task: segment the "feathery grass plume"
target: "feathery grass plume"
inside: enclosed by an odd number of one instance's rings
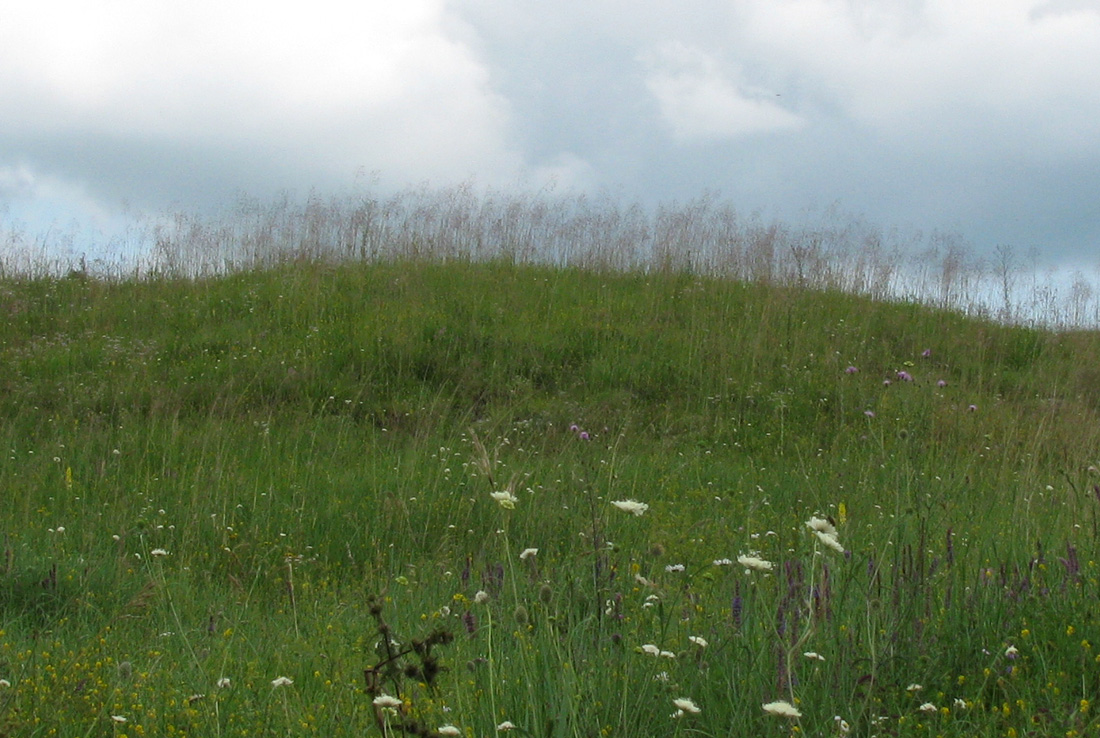
[[[775,701],[761,705],[763,710],[767,713],[774,716],[796,719],[801,717],[801,713],[793,705],[786,701]]]
[[[631,499],[617,500],[610,503],[618,509],[632,514],[636,516],[642,516],[649,508],[648,504]]]
[[[746,570],[752,570],[762,572],[769,572],[773,570],[774,566],[773,562],[765,560],[753,555],[743,555],[738,555],[737,562],[746,568]]]

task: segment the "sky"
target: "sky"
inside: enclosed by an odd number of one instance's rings
[[[347,191],[363,184],[396,189],[423,183],[444,187],[463,182],[500,189],[605,193],[650,205],[716,194],[744,212],[797,223],[837,207],[879,227],[956,233],[981,252],[1005,244],[1053,263],[1100,269],[1100,0],[354,0],[0,0],[0,223],[38,232],[75,225],[107,233],[142,215],[219,207],[235,198]]]

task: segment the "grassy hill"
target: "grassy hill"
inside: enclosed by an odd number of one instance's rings
[[[335,266],[303,262],[215,278],[102,281],[84,277],[8,279],[0,283],[0,436],[0,536],[0,735],[352,735],[375,729],[491,735],[502,722],[539,736],[839,734],[842,720],[856,735],[1089,735],[1098,731],[1089,702],[1100,686],[1097,560],[1100,467],[1100,335],[1004,326],[915,305],[666,271],[627,273],[490,263],[399,261]],[[779,699],[796,705],[800,719],[773,716],[761,707]],[[609,503],[625,499],[649,505],[638,517]],[[395,711],[372,704],[383,693],[403,701]],[[701,708],[671,719],[683,697]]]

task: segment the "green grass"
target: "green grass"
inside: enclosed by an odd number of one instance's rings
[[[0,500],[0,735],[346,735],[454,725],[473,738],[511,720],[519,734],[541,736],[839,734],[838,715],[856,735],[1097,735],[1091,701],[1099,689],[1100,337],[1092,332],[1052,332],[977,321],[927,307],[675,272],[622,273],[491,263],[404,262],[336,265],[301,263],[201,280],[7,279],[0,284]],[[804,525],[815,514],[833,517],[845,555],[825,548]],[[771,573],[712,563],[752,552],[775,564]],[[803,716],[797,721],[766,715],[761,705],[794,700]],[[376,712],[371,699],[382,691],[405,700],[400,713]],[[638,518],[608,504],[626,498],[649,506]],[[702,711],[671,719],[679,697],[693,699]],[[423,640],[440,627],[455,638],[425,648]],[[500,507],[489,494],[514,491],[515,509]],[[647,643],[676,658],[644,653]]]

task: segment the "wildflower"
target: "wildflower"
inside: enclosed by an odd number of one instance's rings
[[[538,548],[526,548],[521,552],[519,556],[520,560],[526,560],[529,558],[536,556],[539,550]]]
[[[492,492],[489,495],[505,509],[515,509],[515,503],[519,500],[508,490]]]
[[[887,380],[884,380],[883,385],[888,387],[889,386],[892,384],[890,380],[889,379],[885,379]]]
[[[815,516],[811,516],[810,520],[805,523],[807,527],[816,532],[824,533],[833,536],[837,536],[837,531],[834,525],[828,520]]]
[[[825,658],[821,655],[815,652],[805,652],[803,655],[804,657],[812,660],[825,661]]]
[[[507,720],[496,726],[496,731],[506,731],[515,729],[517,727],[510,721]]]
[[[854,374],[859,372],[859,369],[857,367],[850,365],[845,369],[845,373],[850,374]]]
[[[66,529],[64,526],[57,526],[55,530],[56,533],[64,533]]]
[[[1005,656],[1010,659],[1015,659],[1018,655],[1018,649],[1014,646],[1009,646],[1005,652]]]
[[[682,564],[671,564],[665,566],[665,571],[669,573],[680,573],[685,571],[685,566]]]
[[[966,709],[967,703],[963,699],[957,698],[953,701],[953,706],[957,709]]]
[[[402,701],[399,699],[390,695],[383,693],[374,698],[372,702],[375,706],[386,708],[396,708],[402,705]]]
[[[875,414],[873,410],[868,409],[864,411],[864,415],[869,418],[875,418]]]
[[[221,677],[216,681],[216,686],[221,689],[229,688],[231,686],[231,682],[230,678],[226,677]]]
[[[906,691],[914,693],[922,690],[923,686],[917,683],[913,683],[906,687]]]
[[[0,678],[0,688],[10,688],[11,686],[11,682],[6,679],[4,679]]]
[[[922,353],[922,357],[926,358],[930,358],[932,354],[932,352],[930,348],[926,348]]]
[[[474,597],[474,602],[477,604],[483,604],[489,601],[490,597],[488,593],[483,590],[479,590]]]
[[[773,563],[755,556],[747,555],[739,555],[736,561],[747,569],[745,570],[752,570],[765,572],[773,570]]]
[[[289,678],[284,676],[280,676],[275,679],[271,682],[272,687],[276,688],[284,686],[289,686],[293,684],[293,680]]]
[[[841,735],[847,735],[850,731],[850,726],[848,722],[838,715],[833,717],[836,724],[838,731]]]
[[[967,407],[969,412],[974,412],[978,409],[976,404],[971,404]]]
[[[640,648],[643,652],[650,655],[657,656],[661,653],[659,647],[653,644],[645,644]]]
[[[590,436],[588,432],[586,431],[581,431],[579,435],[579,439],[585,441],[586,441],[590,440]]]
[[[947,382],[945,380],[941,379],[937,381],[937,386],[941,388],[942,388],[947,386]]]
[[[636,573],[634,576],[634,580],[639,584],[643,586],[648,587],[654,586],[652,582],[640,574]]]
[[[938,708],[933,704],[928,702],[922,704],[919,708],[920,711],[931,714],[938,712]]]
[[[714,566],[730,566],[734,563],[731,559],[727,558],[723,558],[721,559],[717,559],[712,562]]]
[[[769,714],[781,717],[794,718],[801,718],[801,713],[792,705],[785,701],[775,701],[762,705],[764,711]]]
[[[157,548],[150,551],[150,555],[154,557],[161,557],[168,556],[169,552],[165,549],[161,548]]]
[[[636,516],[642,516],[649,508],[648,504],[631,499],[623,500],[612,501],[611,504],[620,510],[630,513]]]
[[[698,636],[689,636],[688,641],[694,644],[701,648],[705,648],[709,645],[707,641],[703,638]]]
[[[815,531],[815,534],[821,543],[841,554],[845,553],[845,549],[838,541],[835,536],[820,532]]]
[[[908,372],[904,370],[897,371],[897,378],[903,381],[912,382],[913,378]]]
[[[436,732],[443,736],[461,736],[462,734],[461,730],[455,726],[450,724],[438,727]]]
[[[659,652],[658,656],[663,658],[674,659],[676,658],[676,653],[669,651],[663,650]]]
[[[688,698],[677,698],[672,700],[673,704],[680,710],[686,713],[698,714],[701,710],[694,702],[694,701]]]
[[[119,715],[112,715],[111,720],[115,722],[120,724],[128,722],[128,720],[125,716]]]

